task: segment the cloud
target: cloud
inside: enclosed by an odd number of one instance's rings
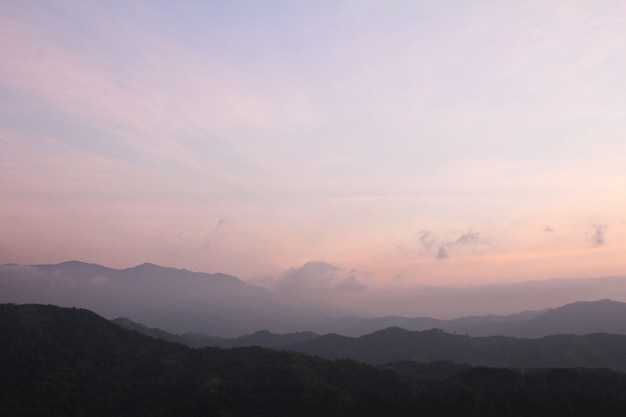
[[[333,287],[334,290],[346,292],[356,292],[366,290],[368,286],[358,281],[354,275],[350,275],[350,276],[335,283]]]
[[[462,234],[456,239],[443,241],[439,243],[439,247],[435,256],[436,259],[446,259],[450,257],[450,249],[457,247],[471,247],[485,245],[489,242],[479,233],[470,231]]]
[[[356,292],[366,290],[368,287],[357,279],[357,275],[364,276],[372,275],[368,272],[354,269],[348,271],[334,264],[322,261],[310,261],[300,267],[292,268],[287,271],[275,280],[272,287],[275,292],[282,296],[296,296],[304,298],[325,298],[331,296],[331,292]]]
[[[463,234],[455,240],[447,243],[447,246],[461,245],[465,245],[482,244],[487,242],[483,239],[479,233],[473,232],[468,232]]]
[[[436,259],[446,259],[451,256],[451,252],[462,252],[470,250],[475,247],[488,246],[490,242],[484,236],[477,232],[472,231],[447,233],[442,236],[431,230],[424,229],[417,233],[418,245],[409,248],[396,244],[396,250],[400,256],[411,258],[427,255],[432,255]]]
[[[252,277],[247,281],[248,283],[265,288],[270,288],[274,287],[277,281],[277,278],[271,275],[267,274],[260,274]]]
[[[311,296],[327,294],[330,290],[333,283],[337,278],[337,272],[341,269],[330,263],[322,261],[310,261],[300,267],[290,269],[281,276],[277,281],[274,286],[275,291],[287,295],[302,295]]]
[[[392,276],[391,281],[398,281],[402,280],[406,277],[406,273],[403,269],[402,271],[398,272]]]
[[[189,46],[189,39],[174,37],[163,38],[162,34],[128,16],[115,15],[95,3],[81,8],[60,7],[59,13],[77,21],[89,18],[90,26],[84,37],[62,36],[63,31],[52,30],[44,24],[33,24],[34,15],[41,14],[43,20],[58,19],[48,14],[46,8],[31,8],[32,15],[25,13],[21,19],[12,19],[0,12],[0,49],[12,58],[6,65],[0,64],[0,85],[24,99],[24,106],[37,110],[28,118],[28,130],[46,137],[56,137],[65,144],[95,154],[127,159],[129,154],[144,155],[136,160],[158,159],[169,162],[161,165],[167,168],[172,163],[197,174],[208,176],[251,193],[259,192],[253,184],[260,179],[243,171],[233,172],[233,166],[244,163],[255,164],[254,158],[247,158],[251,142],[236,139],[234,132],[281,132],[310,122],[316,118],[315,111],[300,82],[287,76],[281,78],[280,85],[271,86],[257,71],[242,70],[238,65],[226,64],[226,57],[200,53]],[[84,41],[94,34],[100,41],[99,53],[93,53],[91,43]],[[19,112],[14,115],[18,129],[23,115]],[[260,147],[255,153],[265,152],[266,147]],[[129,60],[133,65],[117,65]],[[232,139],[227,142],[219,139],[226,136]],[[303,88],[288,87],[292,83]],[[55,120],[51,129],[48,120]]]
[[[436,257],[438,259],[446,259],[449,257],[448,252],[445,247],[441,246],[437,252]]]
[[[418,234],[419,239],[421,243],[426,250],[430,250],[431,247],[435,244],[437,240],[435,235],[430,231],[426,230],[421,230]]]
[[[416,255],[414,251],[415,250],[410,250],[396,243],[395,247],[396,251],[400,257],[407,258],[412,258]]]
[[[15,264],[6,264],[1,266],[0,278],[10,278],[17,282],[18,281],[24,281],[33,280],[39,278],[40,274],[38,268],[34,266],[21,265]]]
[[[593,247],[600,247],[606,245],[606,235],[608,228],[608,224],[599,224],[595,223],[597,224],[593,224],[593,230],[587,234],[586,238],[590,242]]]
[[[222,217],[219,220],[214,227],[207,235],[206,239],[205,240],[207,244],[211,244],[213,240],[218,237],[218,234],[223,227],[224,223],[225,223],[226,219]]]

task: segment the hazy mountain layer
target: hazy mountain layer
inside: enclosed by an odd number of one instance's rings
[[[626,325],[623,319],[626,315],[626,304],[607,300],[593,302],[579,302],[542,312],[527,312],[509,316],[494,316],[470,317],[444,321],[430,318],[417,318],[389,317],[374,319],[343,318],[338,320],[344,327],[348,321],[359,323],[353,330],[371,327],[375,329],[384,324],[400,324],[392,327],[400,327],[406,330],[436,325],[440,329],[457,334],[472,335],[508,335],[512,337],[543,337],[550,335],[605,333],[626,334]],[[200,333],[191,333],[176,335],[136,323],[131,320],[119,318],[112,321],[126,328],[154,337],[184,344],[191,347],[215,346],[224,347],[247,346],[279,347],[316,338],[317,334],[313,332],[299,332],[287,334],[277,334],[264,330],[235,338],[220,338]]]
[[[88,308],[108,317],[129,317],[150,327],[155,327],[174,334],[188,334],[188,339],[195,339],[194,346],[204,345],[212,337],[231,338],[266,329],[274,333],[288,333],[311,331],[319,334],[336,333],[351,336],[360,336],[390,327],[400,327],[410,330],[425,330],[433,328],[474,336],[503,335],[522,337],[542,337],[550,334],[604,332],[626,334],[626,304],[608,301],[576,304],[552,310],[538,310],[509,315],[486,315],[447,320],[424,317],[356,317],[341,309],[319,300],[290,297],[283,284],[281,291],[274,291],[247,283],[227,274],[209,274],[145,264],[132,268],[118,270],[96,265],[72,261],[54,265],[23,266],[17,265],[0,265],[0,302],[41,303]],[[626,280],[615,278],[592,280],[571,280],[492,285],[467,289],[413,289],[405,294],[415,306],[426,310],[433,303],[445,306],[481,304],[483,309],[506,302],[521,304],[527,303],[524,309],[538,305],[528,297],[533,293],[539,299],[556,294],[576,294],[586,298],[599,292],[594,288],[614,289],[618,295]],[[291,277],[296,283],[312,277]],[[371,295],[359,292],[358,297]],[[555,295],[554,300],[564,298]]]
[[[596,367],[626,370],[626,360],[623,354],[626,349],[626,336],[604,333],[594,333],[582,336],[564,334],[535,339],[517,338],[500,336],[474,337],[447,333],[440,329],[433,329],[426,331],[409,331],[399,328],[390,328],[357,338],[346,337],[335,334],[317,335],[311,332],[303,332],[281,335],[263,330],[250,335],[229,339],[202,337],[198,335],[172,335],[157,329],[150,329],[126,319],[117,319],[113,321],[124,327],[154,337],[177,342],[193,347],[212,346],[226,347],[245,346],[258,346],[284,349],[332,359],[351,359],[376,364],[397,361],[415,361],[419,362],[450,361],[480,366],[528,368],[545,367]],[[579,307],[587,310],[595,304],[606,305],[606,300],[595,303],[577,303],[546,312],[547,324],[555,316],[560,316],[565,312],[577,311]]]
[[[419,362],[450,361],[478,366],[507,367],[523,368],[546,367],[573,368],[577,367],[608,368],[626,371],[626,335],[618,335],[598,333],[583,336],[573,335],[558,335],[537,339],[521,339],[501,336],[479,337],[464,336],[447,333],[439,329],[419,332],[408,331],[400,328],[389,328],[372,334],[356,338],[330,334],[284,347],[287,349],[330,359],[351,359],[367,363],[380,364],[388,362],[409,360]]]
[[[155,338],[177,343],[180,343],[193,348],[210,347],[221,347],[225,348],[251,346],[277,348],[319,337],[318,334],[311,332],[299,332],[284,334],[277,334],[264,330],[259,331],[252,334],[233,338],[221,338],[199,333],[189,333],[178,335],[165,332],[157,328],[150,328],[126,318],[118,318],[111,321],[129,330],[134,330],[142,334]]]
[[[426,317],[411,318],[394,316],[371,318],[345,317],[338,319],[329,319],[314,325],[311,330],[332,329],[330,332],[350,336],[360,336],[391,327],[398,327],[408,330],[420,331],[437,328],[453,333],[466,334],[472,336],[486,336],[497,335],[534,338],[560,334],[576,334],[581,335],[600,332],[620,334],[626,334],[626,303],[608,300],[577,302],[556,308],[539,311],[530,311],[504,316],[492,315],[464,317],[458,319],[442,320]]]
[[[72,261],[56,265],[21,266],[17,265],[7,265],[0,267],[0,302],[31,303],[46,303],[65,306],[87,308],[109,317],[131,317],[135,320],[174,333],[201,332],[217,336],[232,337],[251,333],[264,328],[270,328],[280,332],[292,331],[311,321],[342,314],[340,310],[327,305],[300,303],[296,305],[282,302],[271,291],[244,282],[235,277],[223,274],[209,274],[145,264],[132,268],[118,270],[96,265]]]

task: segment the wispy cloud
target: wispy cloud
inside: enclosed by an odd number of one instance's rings
[[[231,2],[192,2],[181,8],[162,2],[111,5],[105,1],[71,0],[59,2],[0,1],[0,172],[1,218],[7,219],[0,242],[0,257],[8,262],[33,258],[59,261],[79,254],[111,265],[151,262],[253,277],[266,273],[279,278],[285,269],[309,259],[327,259],[331,265],[362,265],[390,279],[397,270],[405,270],[402,281],[438,279],[397,264],[410,263],[445,270],[464,258],[522,251],[566,251],[579,245],[607,246],[607,225],[581,229],[580,219],[601,212],[606,223],[618,226],[626,209],[626,178],[622,80],[626,65],[619,52],[626,47],[626,7],[619,2],[558,4],[538,2],[513,5],[467,1],[453,10],[437,2],[366,3],[301,2],[285,7],[242,6]],[[346,270],[325,269],[318,265],[297,273],[311,276],[311,291],[331,292],[356,285]],[[308,281],[290,277],[282,285],[305,290]],[[625,237],[612,230],[610,248],[622,247]],[[354,278],[372,288],[376,280],[358,274]],[[542,221],[559,218],[538,235]],[[611,267],[621,272],[624,261],[614,260]],[[220,245],[205,244],[217,238]]]
[[[398,252],[405,257],[414,257],[423,254],[434,254],[435,259],[448,259],[454,251],[481,247],[485,248],[489,246],[489,241],[479,233],[472,231],[451,234],[455,237],[450,237],[450,234],[439,235],[430,230],[423,230],[417,233],[417,237],[421,250],[405,248],[399,245],[396,245]]]
[[[98,54],[92,53],[93,47],[67,37],[61,32],[48,33],[41,27],[0,17],[0,45],[10,59],[10,64],[0,64],[1,84],[27,102],[40,108],[41,121],[29,120],[30,130],[40,128],[50,136],[48,114],[56,119],[55,123],[66,127],[58,138],[83,149],[89,140],[99,152],[147,154],[165,161],[171,161],[203,174],[212,175],[248,190],[254,190],[247,185],[256,181],[255,176],[247,173],[245,168],[256,165],[249,149],[259,146],[258,151],[264,154],[266,148],[258,143],[233,138],[242,138],[242,133],[276,133],[293,124],[305,124],[313,115],[305,95],[285,85],[269,85],[252,72],[245,71],[227,62],[191,49],[179,39],[164,38],[148,28],[115,16],[93,4],[88,4],[69,13],[78,19],[102,16],[91,23],[95,33],[103,33],[100,46],[111,53],[109,61],[128,62],[126,66],[107,65]],[[88,140],[84,137],[85,128],[90,134]],[[115,28],[109,27],[111,21],[117,22]]]
[[[586,235],[586,239],[590,242],[593,247],[600,247],[606,245],[606,236],[608,229],[608,224],[603,224],[595,223],[592,227],[592,231]]]
[[[423,230],[418,233],[418,237],[422,245],[426,251],[429,251],[435,244],[437,240],[435,236],[431,231],[427,230]]]
[[[488,242],[478,233],[472,231],[464,233],[455,240],[447,242],[446,245],[447,246],[465,245],[484,244]]]

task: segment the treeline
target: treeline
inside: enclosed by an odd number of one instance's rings
[[[580,369],[550,369],[527,371],[507,369],[477,368],[445,362],[426,364],[400,362],[378,367],[349,360],[327,360],[298,353],[256,348],[221,349],[217,348],[191,349],[181,345],[153,339],[120,327],[89,311],[38,305],[0,305],[0,416],[237,416],[448,416],[563,416],[586,415],[621,416],[626,408],[626,375],[608,370]]]

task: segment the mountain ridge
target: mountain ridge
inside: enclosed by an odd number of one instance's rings
[[[235,337],[273,326],[279,329],[288,329],[296,322],[304,322],[313,317],[327,316],[330,310],[327,306],[301,311],[299,306],[287,304],[280,300],[269,290],[245,282],[236,277],[221,273],[212,274],[165,267],[147,263],[124,269],[115,269],[77,261],[69,261],[61,264],[25,266],[15,265],[0,267],[0,302],[39,303],[87,308],[109,317],[130,317],[150,327],[158,327],[170,333],[204,333],[225,337]]]
[[[626,326],[622,325],[622,317],[626,317],[626,304],[610,300],[600,300],[593,302],[577,302],[539,312],[524,312],[514,315],[501,316],[487,315],[483,324],[480,316],[464,317],[448,321],[433,319],[428,319],[428,323],[435,325],[427,329],[415,330],[399,325],[393,325],[373,331],[373,333],[390,328],[399,328],[411,331],[422,331],[437,328],[453,334],[463,334],[476,337],[483,336],[484,328],[489,326],[493,333],[485,336],[505,336],[521,338],[540,338],[553,335],[566,334],[574,334],[581,335],[593,333],[603,333],[626,334]],[[281,339],[285,334],[270,333],[267,329],[233,338],[220,338],[202,333],[188,334],[171,334],[163,335],[165,340],[174,340],[192,347],[213,346],[232,346],[255,345],[269,347],[275,347],[289,344],[286,338]],[[254,341],[256,335],[263,332],[271,334],[275,340],[269,344]],[[126,327],[148,334],[152,331],[162,331],[157,328],[152,329],[135,322],[133,326]],[[577,317],[584,313],[589,314],[584,321],[585,327],[572,330]],[[306,334],[312,338],[320,334],[309,331],[296,332]],[[471,322],[468,327],[457,326],[453,324]],[[471,330],[478,327],[482,330],[473,335]],[[542,323],[542,317],[547,317],[548,323]],[[494,332],[498,329],[505,329],[499,334]],[[610,319],[608,324],[599,319]],[[557,322],[553,321],[555,316],[561,319]],[[511,317],[515,318],[511,321],[506,321]],[[590,319],[589,313],[596,311],[592,314]],[[405,318],[405,323],[411,319]],[[141,327],[146,327],[142,332]],[[582,306],[582,312],[578,309]],[[618,325],[613,326],[614,322]],[[350,337],[359,337],[363,335]]]
[[[626,334],[626,321],[618,319],[626,314],[625,303],[608,305],[594,304],[597,309],[578,314],[571,313],[569,318],[564,310],[560,317],[553,312],[551,321],[541,318],[549,309],[534,310],[526,308],[521,313],[502,315],[492,314],[464,316],[452,319],[440,319],[424,316],[407,317],[396,315],[377,317],[358,317],[327,302],[305,302],[301,299],[286,297],[278,292],[251,284],[231,275],[220,273],[211,274],[144,263],[126,269],[114,269],[99,265],[74,260],[58,264],[29,266],[7,265],[0,267],[0,302],[43,303],[87,308],[109,317],[130,317],[149,327],[158,328],[173,334],[207,334],[216,337],[229,338],[252,334],[260,329],[282,334],[301,331],[311,331],[318,334],[335,333],[356,337],[389,327],[398,326],[411,330],[438,328],[451,332],[476,336],[505,335],[519,337],[538,337],[560,333],[583,334],[596,331]],[[560,285],[569,285],[570,281],[558,282],[552,280],[547,283],[530,282],[532,290],[538,292],[545,283],[553,290]],[[500,299],[508,287],[502,283],[497,289]],[[592,281],[584,281],[576,286],[587,290]],[[610,278],[611,285],[623,285],[619,278]],[[518,292],[525,286],[517,283],[510,288]],[[473,288],[473,294],[478,294],[478,288]]]
[[[604,333],[594,333],[586,335],[555,335],[534,339],[516,338],[505,336],[476,337],[447,333],[440,329],[434,329],[423,331],[409,331],[395,326],[367,335],[355,338],[332,334],[282,347],[284,349],[330,359],[350,359],[373,364],[381,364],[389,362],[408,361],[422,362],[449,361],[477,366],[516,368],[553,367],[574,368],[578,367],[605,368],[626,371],[626,358],[622,355],[626,348],[626,335],[620,335]]]
[[[622,354],[626,349],[626,335],[596,332],[584,335],[558,334],[536,338],[516,338],[508,336],[472,336],[449,333],[437,328],[421,331],[411,331],[398,327],[391,327],[358,337],[350,337],[331,333],[320,335],[309,332],[294,333],[285,335],[273,334],[266,330],[233,339],[205,339],[206,346],[232,347],[239,346],[259,346],[298,352],[330,359],[350,359],[378,365],[389,362],[414,361],[420,362],[449,361],[477,366],[526,368],[539,367],[598,367],[626,371],[626,360]],[[190,341],[183,335],[175,336],[173,340],[194,347],[202,347],[197,338]],[[160,337],[153,332],[143,332],[150,335]],[[570,306],[564,306],[564,310],[571,310]]]
[[[514,369],[474,367],[446,362],[428,364],[413,362],[395,362],[379,367],[343,360],[331,361],[298,353],[259,348],[193,349],[177,344],[158,340],[124,329],[89,310],[48,305],[26,305],[0,304],[0,370],[0,414],[14,416],[53,415],[61,417],[79,415],[101,416],[122,415],[129,417],[156,415],[163,417],[217,415],[230,416],[285,417],[294,415],[352,417],[435,415],[440,416],[476,416],[531,415],[535,417],[585,415],[621,416],[626,406],[623,390],[626,385],[626,374],[605,369],[537,369],[518,371]],[[390,329],[382,332],[388,336],[404,336],[406,330]],[[447,337],[441,330],[433,330],[423,335],[432,338]]]

